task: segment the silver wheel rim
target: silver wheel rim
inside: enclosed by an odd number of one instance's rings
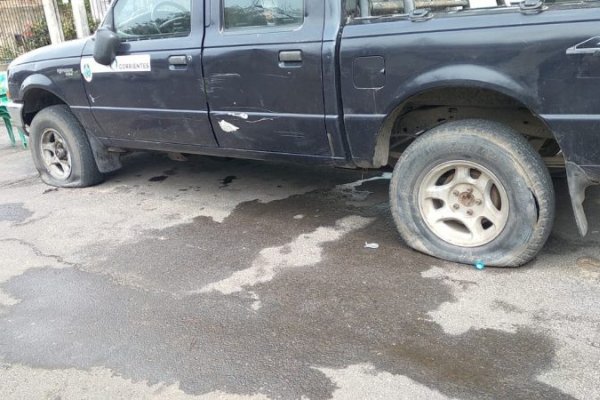
[[[444,163],[435,167],[425,176],[419,189],[418,198],[420,211],[423,219],[431,231],[440,239],[450,244],[465,247],[478,247],[490,243],[500,235],[506,226],[509,215],[509,203],[506,190],[497,177],[486,168],[474,162],[458,160]]]
[[[70,154],[65,140],[59,132],[53,129],[46,129],[42,134],[40,144],[42,158],[47,171],[49,172],[52,177],[61,180],[65,180],[71,175],[72,165]]]

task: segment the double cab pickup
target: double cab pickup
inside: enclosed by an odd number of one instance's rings
[[[90,38],[49,46],[20,56],[10,64],[8,76],[12,119],[30,136],[31,152],[40,176],[47,184],[62,187],[84,187],[100,183],[104,175],[121,167],[119,155],[132,149],[268,160],[283,160],[348,168],[376,169],[393,166],[389,206],[402,239],[412,248],[439,258],[464,263],[480,262],[493,266],[519,266],[534,258],[550,235],[555,213],[555,196],[550,170],[566,170],[577,225],[584,236],[589,228],[583,208],[586,188],[600,181],[600,1],[486,0],[114,0],[97,32]]]

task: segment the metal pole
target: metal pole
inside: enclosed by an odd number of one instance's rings
[[[369,17],[370,12],[369,7],[369,0],[360,0],[360,5],[361,17],[364,18]]]
[[[54,44],[60,43],[64,41],[64,36],[60,19],[57,6],[54,0],[43,0],[43,7],[46,20],[50,36],[51,43]]]
[[[90,31],[87,18],[87,12],[85,6],[84,0],[71,0],[71,3],[75,28],[76,30],[77,38],[82,38],[86,37],[90,35]]]

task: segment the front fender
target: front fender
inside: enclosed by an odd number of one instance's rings
[[[25,77],[19,86],[17,102],[23,103],[19,109],[22,121],[27,113],[52,104],[63,103],[69,106],[74,115],[84,128],[91,146],[99,170],[104,173],[118,170],[121,166],[118,154],[108,152],[107,148],[97,138],[102,136],[100,128],[93,117],[84,92],[79,71],[72,67],[72,62],[64,67],[65,62],[54,61],[44,67],[45,73],[35,72]],[[39,98],[27,95],[41,95],[40,89],[54,97],[51,102],[44,104],[38,104]],[[58,71],[71,71],[66,77]],[[17,69],[17,76],[25,71]],[[24,128],[26,123],[21,122]]]
[[[19,93],[17,98],[23,101],[26,95],[30,90],[37,89],[41,89],[46,91],[50,93],[60,99],[63,103],[67,104],[64,93],[62,93],[62,90],[57,86],[55,82],[48,77],[39,73],[35,73],[27,77],[21,84],[19,89]]]
[[[18,65],[11,64],[9,71],[9,85],[13,101],[22,103],[27,92],[33,89],[40,89],[53,94],[56,97],[69,106],[89,106],[88,100],[84,90],[83,79],[80,72],[80,57],[71,57],[73,58],[55,59]]]

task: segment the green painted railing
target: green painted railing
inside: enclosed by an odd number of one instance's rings
[[[14,131],[7,108],[7,104],[9,103],[9,99],[7,97],[8,86],[7,77],[7,72],[0,72],[0,118],[4,123],[6,127],[7,132],[12,145],[16,147],[16,142],[14,134]],[[20,139],[23,146],[25,149],[27,146],[27,140],[24,134],[21,130],[17,128]]]

